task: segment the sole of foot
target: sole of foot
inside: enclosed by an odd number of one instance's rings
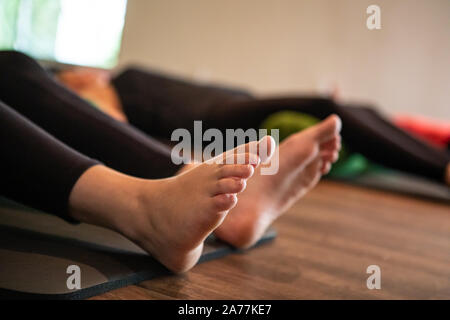
[[[340,135],[341,121],[336,115],[331,115],[320,123],[305,130],[292,135],[283,141],[278,148],[279,170],[275,175],[261,175],[262,165],[257,169],[253,177],[248,182],[246,190],[239,195],[239,203],[229,213],[224,221],[214,232],[217,237],[239,248],[247,248],[255,244],[273,222],[285,212],[299,199],[315,186],[323,175],[329,172],[331,166],[338,158],[338,153],[341,147],[341,139]]]
[[[247,182],[261,163],[261,159],[258,154],[247,152],[252,149],[251,143],[242,148],[237,148],[212,159],[196,165],[174,177],[160,180],[143,180],[140,190],[138,210],[125,224],[126,228],[122,229],[122,233],[147,251],[172,271],[178,273],[187,271],[196,264],[201,254],[204,240],[222,223],[230,209],[236,206],[238,199],[237,195],[245,190]],[[266,137],[255,143],[259,146],[267,144],[269,152],[263,157],[263,161],[268,161],[273,153],[274,141]]]

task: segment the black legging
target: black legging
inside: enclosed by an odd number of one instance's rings
[[[265,118],[278,111],[291,110],[306,113],[322,119],[333,113],[339,115],[343,123],[342,137],[351,149],[361,153],[372,160],[386,166],[443,182],[446,165],[450,162],[450,154],[446,151],[440,150],[417,139],[387,121],[372,108],[359,106],[341,106],[328,99],[320,98],[291,98],[255,99],[248,93],[241,91],[195,85],[184,81],[171,79],[151,72],[129,68],[112,81],[122,101],[126,115],[131,122],[150,135],[169,139],[172,131],[178,128],[187,128],[192,130],[194,120],[202,120],[204,129],[217,128],[223,131],[228,128],[258,128]]]
[[[0,163],[0,193],[21,202],[68,219],[66,211],[68,197],[73,186],[81,174],[88,168],[100,161],[109,167],[128,174],[144,178],[160,178],[173,175],[180,167],[172,163],[168,147],[140,131],[137,127],[153,136],[169,138],[173,128],[192,128],[194,120],[203,120],[203,128],[256,128],[266,116],[274,112],[287,109],[305,112],[323,118],[332,113],[337,113],[343,120],[343,139],[355,150],[382,164],[442,181],[446,165],[450,160],[449,155],[417,140],[384,120],[373,111],[365,108],[342,107],[329,100],[316,98],[256,99],[246,92],[216,87],[196,85],[179,80],[170,79],[148,72],[131,68],[113,80],[131,125],[119,122],[104,114],[58,83],[32,59],[20,53],[5,51],[0,53],[0,100],[6,104],[0,103],[0,147],[3,151]]]
[[[70,191],[82,173],[91,166],[98,163],[95,159],[112,168],[131,175],[144,178],[160,178],[172,176],[180,167],[173,164],[170,155],[170,148],[129,125],[117,121],[98,110],[69,90],[59,84],[31,58],[18,52],[0,51],[0,102],[0,147],[1,151],[0,170],[0,194],[20,202],[70,220],[67,214],[67,204]]]

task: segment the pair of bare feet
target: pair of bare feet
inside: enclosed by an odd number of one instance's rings
[[[239,248],[246,248],[256,243],[270,225],[318,182],[322,175],[329,171],[332,163],[337,160],[341,142],[340,134],[341,122],[337,116],[332,115],[317,125],[289,137],[278,147],[271,138],[267,137],[255,143],[267,145],[269,157],[262,159],[257,154],[245,153],[245,164],[217,164],[217,158],[199,164],[189,165],[176,176],[159,180],[143,180],[124,175],[102,166],[95,166],[84,173],[73,188],[69,201],[71,215],[81,221],[114,229],[127,237],[140,246],[174,272],[183,272],[193,267],[201,255],[203,243],[207,236],[214,232],[217,237]],[[275,148],[279,148],[279,169],[276,175],[261,175],[261,166],[270,165],[270,156]],[[232,151],[219,156],[223,159],[238,156]]]

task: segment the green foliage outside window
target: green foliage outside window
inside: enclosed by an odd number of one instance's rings
[[[16,50],[24,52],[38,59],[53,60],[67,63],[109,68],[116,64],[120,47],[126,4],[126,0],[0,0],[0,50]]]

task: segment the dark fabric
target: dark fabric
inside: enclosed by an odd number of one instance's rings
[[[14,51],[2,51],[0,55],[0,99],[17,111],[64,143],[84,154],[100,161],[109,167],[131,175],[143,178],[163,178],[173,175],[180,167],[173,164],[170,158],[170,149],[165,145],[146,135],[131,125],[119,122],[98,110],[69,90],[58,83],[32,59],[25,55]]]
[[[127,69],[117,76],[112,81],[118,93],[126,115],[130,123],[151,135],[170,139],[171,133],[178,128],[185,128],[192,131],[194,120],[206,121],[214,116],[214,112],[226,111],[228,106],[234,103],[252,100],[252,95],[242,90],[232,89],[215,86],[208,86],[191,83],[184,80],[168,77],[133,67]],[[232,125],[228,128],[234,128],[233,122],[225,121],[219,121],[221,125]]]
[[[338,105],[327,99],[310,98],[256,99],[246,92],[215,87],[196,85],[180,80],[174,80],[144,71],[133,69],[127,70],[114,80],[126,112],[133,125],[121,123],[104,114],[76,95],[59,84],[32,59],[20,53],[5,51],[0,53],[0,100],[6,103],[1,105],[1,130],[0,145],[2,149],[0,192],[18,201],[64,217],[68,196],[75,182],[86,169],[97,162],[89,158],[96,159],[119,171],[142,178],[159,178],[171,176],[180,169],[170,160],[170,149],[139,130],[135,126],[152,135],[169,138],[174,128],[192,128],[193,120],[203,120],[204,129],[215,127],[223,130],[227,128],[256,128],[268,115],[281,110],[295,110],[323,118],[332,113],[338,114],[343,120],[343,138],[355,150],[384,165],[441,181],[446,165],[449,161],[448,153],[436,149],[414,138],[386,121],[372,109]]]
[[[71,189],[84,171],[99,163],[79,153],[62,143],[9,107],[0,101],[0,144],[2,152],[0,159],[0,194],[17,201],[59,216],[67,220],[72,221],[67,214],[67,205]]]
[[[246,92],[192,84],[186,81],[176,80],[147,71],[132,68],[121,73],[113,82],[123,103],[125,112],[132,123],[147,133],[169,139],[172,131],[177,128],[192,129],[194,120],[203,120],[203,130],[210,128],[217,128],[223,131],[228,128],[258,128],[264,119],[273,113],[284,110],[291,110],[306,113],[322,119],[333,113],[339,115],[343,123],[342,138],[353,150],[361,153],[373,161],[386,166],[443,182],[446,164],[450,162],[449,153],[422,142],[389,122],[373,108],[360,106],[342,106],[326,98],[306,97],[256,99]]]

